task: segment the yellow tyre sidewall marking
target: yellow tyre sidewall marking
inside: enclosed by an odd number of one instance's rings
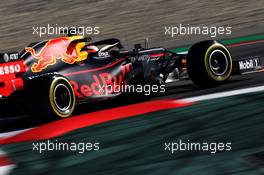
[[[54,79],[51,84],[49,92],[49,100],[52,108],[55,113],[59,116],[63,118],[69,117],[73,112],[75,107],[76,102],[76,98],[74,94],[74,93],[73,94],[73,100],[72,104],[73,104],[68,114],[63,114],[58,111],[53,97],[54,97],[54,89],[56,85],[57,81],[62,80],[68,84],[71,89],[70,89],[72,92],[74,92],[73,89],[72,85],[70,83],[66,78],[62,77],[58,77]]]
[[[217,43],[215,44],[214,44],[207,49],[204,59],[205,59],[205,65],[206,71],[211,78],[217,81],[223,81],[225,80],[231,75],[232,71],[232,58],[230,53],[227,48],[222,45],[222,44]],[[210,70],[209,65],[209,53],[213,50],[215,49],[221,49],[219,50],[224,49],[228,54],[228,58],[227,58],[230,63],[231,64],[227,67],[230,67],[228,71],[229,72],[225,74],[227,75],[221,76],[217,76],[213,74]]]

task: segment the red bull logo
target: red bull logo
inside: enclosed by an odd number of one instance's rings
[[[35,49],[31,47],[27,47],[25,48],[26,52],[29,52],[34,58],[38,60],[37,62],[33,64],[31,68],[32,72],[40,72],[45,69],[49,66],[56,64],[57,60],[59,59],[65,63],[69,64],[73,64],[78,61],[82,61],[86,59],[87,59],[88,53],[86,52],[80,51],[82,47],[84,47],[85,43],[84,42],[75,44],[75,45],[70,46],[70,44],[73,40],[81,38],[76,36],[74,37],[68,37],[53,39],[48,41],[39,52],[40,53],[36,53]]]
[[[130,73],[132,69],[132,65],[126,65],[121,67],[121,71],[120,74],[114,76],[112,75],[108,72],[98,73],[100,74],[95,74],[91,76],[92,80],[88,82],[84,83],[77,82],[73,80],[70,81],[73,87],[75,94],[77,98],[82,98],[94,96],[107,95],[115,93],[119,93],[122,92],[122,86],[126,86],[126,76]]]

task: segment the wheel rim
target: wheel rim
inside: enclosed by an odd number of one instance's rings
[[[71,93],[69,89],[66,85],[62,84],[58,84],[54,89],[54,102],[56,107],[61,113],[66,114],[70,112],[71,110],[72,101],[72,97]]]
[[[219,50],[215,50],[210,54],[209,59],[209,66],[212,73],[217,76],[222,76],[226,74],[228,69],[228,60],[226,54],[222,51],[218,49]]]

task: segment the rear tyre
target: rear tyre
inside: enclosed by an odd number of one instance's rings
[[[187,58],[187,68],[188,74],[191,80],[199,87],[204,88],[208,88],[220,85],[221,84],[229,79],[231,75],[232,69],[232,57],[228,49],[223,45],[215,41],[210,40],[208,41],[203,41],[196,44],[192,46],[188,53]]]
[[[76,100],[73,88],[68,79],[64,77],[59,75],[48,77],[41,77],[41,79],[36,79],[29,83],[26,89],[26,96],[25,96],[27,107],[31,114],[42,116],[49,119],[54,119],[65,118],[71,116],[75,108],[76,104]]]

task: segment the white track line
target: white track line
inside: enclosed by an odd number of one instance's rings
[[[34,128],[29,128],[27,129],[26,129],[14,131],[3,133],[0,134],[0,139],[11,137],[19,134],[26,131],[33,129]],[[1,151],[0,154],[1,156]]]
[[[8,165],[4,166],[0,166],[0,174],[3,175],[9,175],[11,172],[15,167],[15,165]]]
[[[235,96],[245,94],[253,93],[257,92],[261,92],[264,91],[264,86],[259,86],[257,87],[247,88],[235,90],[223,92],[215,93],[206,95],[196,96],[198,97],[193,97],[182,99],[179,101],[186,102],[195,102],[209,100],[221,98]]]
[[[224,92],[216,93],[205,95],[195,97],[187,98],[179,100],[175,100],[178,102],[180,101],[185,102],[197,102],[207,100],[209,100],[221,98],[234,96],[251,93],[260,92],[264,91],[264,86],[258,86],[260,87],[247,88],[236,90],[228,91]],[[7,175],[11,173],[11,172],[16,166],[17,165],[9,165],[3,166],[1,167],[0,165],[0,175]],[[5,133],[0,134],[0,138],[5,138],[13,136],[26,131],[32,129],[31,127],[30,129],[28,129],[17,131]],[[4,151],[3,153],[0,149],[0,157],[3,156],[4,156]]]
[[[239,95],[252,93],[264,91],[264,86],[259,86],[257,87],[247,88],[235,90],[223,92],[216,93],[205,95],[198,96],[194,97],[187,98],[176,100],[178,102],[197,102],[202,101],[215,99],[227,97],[235,96]],[[5,133],[1,133],[0,135],[0,139],[11,137],[19,134],[32,129],[34,128],[30,128],[28,129],[27,129],[15,131]]]
[[[15,167],[15,165],[13,164],[7,164],[9,165],[0,166],[0,175],[7,175],[11,173],[11,172]],[[3,159],[4,157],[5,159],[6,155],[1,149],[0,151],[0,160],[2,156]]]
[[[5,155],[5,154],[1,149],[0,152],[0,156]]]

